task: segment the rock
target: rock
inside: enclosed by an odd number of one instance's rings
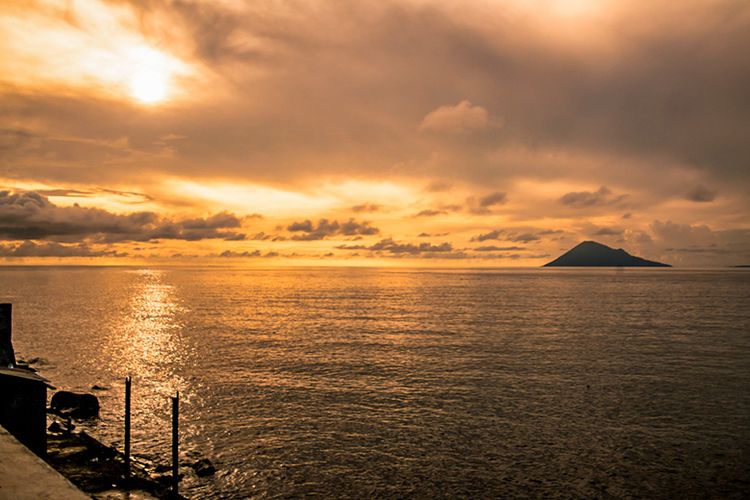
[[[70,434],[74,430],[76,426],[68,418],[68,422],[63,425],[57,421],[52,422],[49,426],[48,429],[49,432],[57,434]]]
[[[73,418],[82,419],[97,417],[99,413],[100,405],[97,397],[91,394],[85,393],[77,393],[66,391],[59,391],[52,396],[50,404],[52,412],[65,416],[69,416]]]
[[[96,391],[105,391],[109,390],[109,388],[104,386],[94,385],[91,388],[91,390]]]
[[[213,464],[208,459],[204,458],[195,462],[191,466],[197,476],[202,477],[210,476],[215,474],[216,470]]]

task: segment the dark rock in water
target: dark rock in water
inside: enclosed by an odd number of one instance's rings
[[[159,473],[165,473],[170,471],[172,466],[163,464],[159,464],[154,468],[154,472]]]
[[[161,475],[157,475],[153,478],[160,483],[166,485],[172,485],[173,481],[173,477],[172,474],[163,474]],[[180,473],[179,472],[178,477],[179,481],[182,481],[184,478],[184,474]]]
[[[63,424],[57,421],[52,422],[49,426],[48,429],[49,432],[57,434],[69,434],[77,427],[68,419],[67,423]]]
[[[193,469],[197,476],[202,477],[210,476],[215,474],[216,470],[213,464],[209,460],[204,458],[197,461],[191,465]]]
[[[109,390],[109,388],[104,386],[94,385],[91,388],[91,390],[96,391],[105,391]]]
[[[53,395],[50,403],[50,407],[53,412],[63,416],[68,416],[78,419],[84,419],[97,417],[99,413],[100,405],[97,397],[91,394],[83,393],[77,393],[66,391],[59,391]]]
[[[561,256],[551,262],[547,263],[544,267],[671,267],[670,265],[644,259],[631,255],[622,249],[614,249],[594,241],[584,241]]]

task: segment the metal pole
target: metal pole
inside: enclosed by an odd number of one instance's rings
[[[179,468],[178,462],[179,456],[178,444],[179,438],[179,392],[177,392],[176,396],[172,397],[172,463],[173,485],[173,492],[175,497],[178,498]]]
[[[131,377],[127,376],[125,380],[125,423],[124,421],[125,429],[124,443],[125,463],[125,476],[126,482],[130,479],[130,445],[131,423]]]

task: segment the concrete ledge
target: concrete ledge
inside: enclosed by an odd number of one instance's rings
[[[79,490],[61,475],[19,442],[0,425],[0,499],[33,500],[39,499],[86,500],[91,498]]]

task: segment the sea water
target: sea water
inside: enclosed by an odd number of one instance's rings
[[[0,301],[14,304],[14,343],[21,358],[39,358],[35,366],[59,388],[95,392],[102,403],[101,419],[86,427],[101,440],[122,447],[124,376],[133,376],[133,454],[150,468],[170,462],[170,396],[180,390],[183,493],[193,498],[292,497],[311,495],[354,498],[385,497],[741,497],[750,491],[750,270],[531,269],[444,270],[335,268],[242,269],[200,268],[0,267]],[[188,465],[201,458],[209,458],[218,468],[214,477],[197,478]]]

